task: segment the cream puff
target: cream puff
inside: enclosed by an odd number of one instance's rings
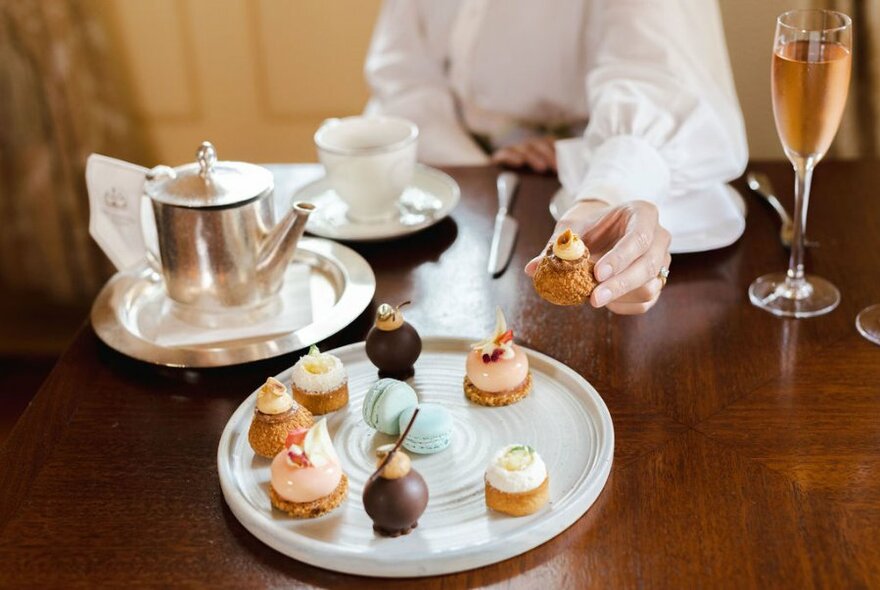
[[[322,419],[309,429],[299,429],[289,434],[285,443],[285,448],[274,457],[271,467],[270,500],[274,507],[296,518],[313,518],[327,513],[339,506],[347,495],[348,480],[342,469],[328,432],[325,419]]]
[[[296,401],[304,406],[315,415],[322,415],[339,409],[347,404],[349,396],[347,374],[341,360],[335,356],[327,353],[321,353],[316,346],[312,346],[308,354],[300,358],[293,368],[292,384],[293,396]]]
[[[262,387],[258,390],[254,413],[248,434],[249,443],[256,454],[268,458],[272,458],[283,449],[288,433],[299,428],[310,428],[313,423],[313,417],[309,410],[295,402],[286,386],[271,376]]]
[[[498,451],[492,459],[485,473],[485,496],[487,507],[495,511],[514,516],[522,516],[534,513],[546,504],[549,498],[549,476],[544,462],[535,450],[530,446],[517,444],[507,446]]]
[[[466,397],[475,403],[486,406],[502,406],[512,404],[526,397],[531,390],[532,380],[528,359],[523,350],[513,342],[513,331],[508,329],[502,310],[498,308],[496,312],[496,325],[493,334],[481,342],[474,344],[466,359],[466,373],[463,386]]]
[[[593,272],[594,263],[589,259],[589,251],[579,236],[567,229],[549,246],[533,277],[534,286],[538,294],[544,299],[554,304],[567,306],[585,304],[597,284]]]

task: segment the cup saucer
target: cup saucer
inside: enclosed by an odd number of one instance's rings
[[[300,188],[294,196],[294,200],[310,202],[317,207],[310,217],[305,230],[310,234],[330,239],[346,241],[379,241],[395,239],[420,231],[437,223],[449,215],[460,200],[460,187],[449,175],[428,166],[419,165],[409,186],[405,189],[398,202],[396,212],[386,220],[367,222],[352,221],[347,215],[348,206],[331,187],[327,178],[321,178]]]

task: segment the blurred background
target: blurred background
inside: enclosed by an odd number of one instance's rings
[[[0,409],[0,416],[16,415],[86,317],[91,300],[113,269],[88,236],[88,209],[84,183],[84,162],[89,153],[98,152],[148,166],[162,163],[176,165],[193,160],[195,147],[205,138],[217,145],[221,158],[259,162],[315,162],[312,134],[323,119],[361,112],[368,95],[361,69],[381,0],[290,1],[279,0],[0,0],[0,220]],[[720,0],[734,75],[747,126],[752,160],[783,158],[770,109],[769,64],[775,17],[786,9],[809,6],[833,7],[853,15],[856,31],[853,87],[845,119],[830,157],[874,157],[876,150],[879,62],[873,55],[880,50],[880,0]],[[9,426],[0,423],[0,441]]]

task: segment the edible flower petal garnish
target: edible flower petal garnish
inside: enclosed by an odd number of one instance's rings
[[[491,336],[472,346],[473,350],[479,350],[484,363],[496,362],[501,359],[510,359],[514,357],[513,343],[514,335],[512,329],[508,329],[504,315],[500,307],[496,308],[496,323],[495,328]]]

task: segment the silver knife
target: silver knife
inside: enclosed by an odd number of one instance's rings
[[[518,222],[508,214],[515,193],[519,183],[519,176],[512,172],[502,172],[497,179],[497,185],[499,208],[496,216],[488,263],[488,272],[496,277],[502,274],[511,257],[518,229]]]

